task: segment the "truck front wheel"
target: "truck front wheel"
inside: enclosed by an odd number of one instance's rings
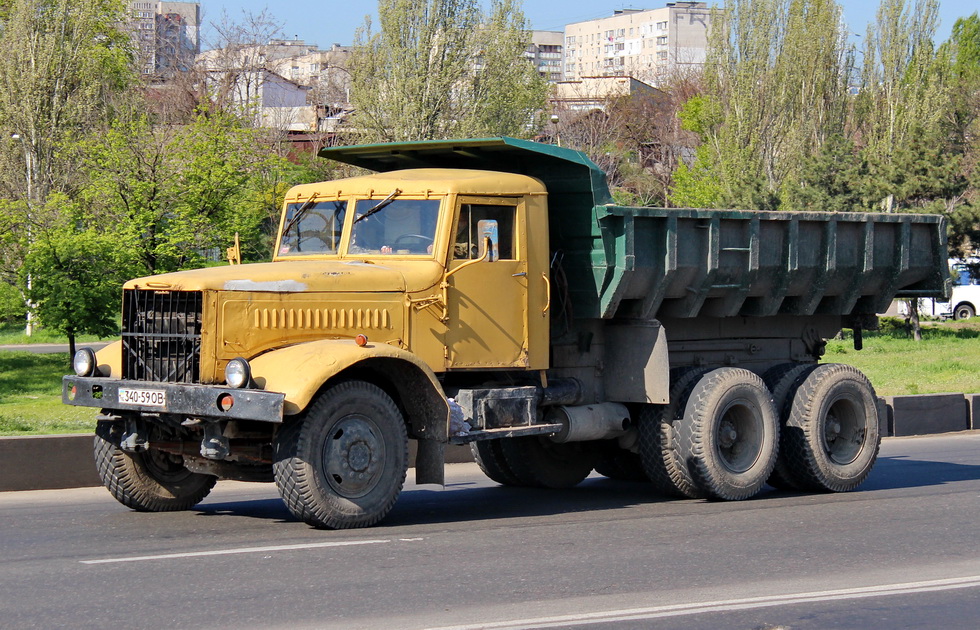
[[[134,453],[126,452],[101,436],[95,435],[94,451],[97,468],[104,485],[119,502],[134,510],[148,512],[176,511],[189,509],[204,499],[215,485],[217,477],[191,472],[184,465],[180,456],[153,450]]]
[[[957,305],[954,311],[954,319],[959,320],[965,320],[973,318],[976,315],[974,307],[970,304],[966,303],[962,303]]]
[[[682,456],[696,483],[713,499],[738,500],[749,498],[760,491],[774,467],[778,445],[778,420],[769,392],[761,378],[746,369],[724,367],[708,372],[697,382],[690,395],[679,429],[679,446]]]
[[[407,431],[402,415],[393,400],[379,387],[363,381],[345,381],[322,392],[301,417],[282,427],[275,440],[274,472],[276,484],[285,503],[294,516],[315,527],[338,529],[370,526],[384,518],[396,502],[405,481],[408,457]]]
[[[848,365],[836,364],[824,364],[812,371],[797,389],[787,421],[783,443],[786,458],[795,483],[803,489],[840,492],[853,489],[866,479],[876,460],[880,442],[876,396],[872,385],[860,371]]]

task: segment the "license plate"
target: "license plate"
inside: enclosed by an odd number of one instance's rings
[[[118,393],[118,403],[144,406],[157,407],[166,407],[166,392],[161,390],[119,388]]]

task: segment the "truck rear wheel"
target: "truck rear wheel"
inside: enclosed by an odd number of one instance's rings
[[[753,496],[760,491],[773,469],[777,453],[778,439],[778,420],[768,390],[760,377],[745,369],[725,367],[708,372],[695,385],[685,408],[684,418],[679,427],[679,449],[695,481],[709,497],[724,500],[741,500]]]
[[[785,427],[796,391],[808,374],[818,366],[811,364],[787,363],[775,366],[766,372],[762,378],[772,395],[774,405],[780,425],[780,445],[774,468],[767,481],[770,486],[780,489],[799,490],[798,484],[793,481],[794,477],[785,454],[786,449],[782,442],[785,438]]]
[[[657,491],[668,496],[692,498],[705,498],[705,493],[695,482],[688,469],[678,448],[677,425],[681,422],[685,407],[692,390],[701,377],[708,371],[704,368],[686,367],[671,369],[670,380],[669,401],[667,405],[643,405],[638,420],[640,456],[645,472]]]
[[[815,368],[800,385],[795,395],[787,422],[784,443],[787,460],[793,479],[802,489],[839,492],[851,490],[864,481],[870,472],[876,460],[880,442],[876,396],[872,385],[860,371],[848,365],[826,364]]]
[[[500,439],[501,450],[506,464],[518,480],[519,485],[535,487],[556,488],[568,488],[577,485],[591,473],[597,459],[595,450],[592,445],[586,442],[555,443],[546,437],[538,436],[527,436]]]
[[[507,465],[498,439],[471,442],[470,446],[471,451],[477,464],[487,477],[501,485],[512,486],[522,485],[519,479]]]
[[[136,453],[128,453],[97,434],[94,443],[94,451],[97,468],[103,483],[116,500],[131,509],[147,512],[157,512],[187,510],[202,501],[210,492],[218,479],[214,476],[190,472],[184,465],[180,456],[153,450]]]
[[[384,518],[396,502],[405,481],[408,456],[407,431],[402,415],[393,400],[379,387],[363,381],[346,381],[331,387],[319,395],[302,417],[281,429],[275,440],[274,475],[282,498],[293,515],[314,527],[339,529],[370,526]]]

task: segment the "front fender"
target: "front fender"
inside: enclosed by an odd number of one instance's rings
[[[362,347],[349,340],[320,340],[287,347],[262,354],[249,362],[256,387],[285,394],[284,414],[289,415],[299,414],[308,406],[316,394],[329,379],[354,366],[362,366],[382,376],[397,392],[416,436],[441,441],[448,440],[449,407],[442,388],[431,369],[414,354],[388,344],[370,343]]]
[[[122,378],[122,341],[118,340],[113,342],[96,352],[96,358],[99,371],[103,376],[107,376],[118,379]],[[80,347],[84,347],[83,343]]]

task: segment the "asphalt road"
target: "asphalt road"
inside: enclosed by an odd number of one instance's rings
[[[317,531],[291,519],[272,486],[224,482],[195,511],[141,515],[121,507],[102,489],[0,493],[0,626],[7,628],[385,628],[701,628],[706,629],[977,628],[980,620],[980,432],[947,436],[886,440],[879,463],[868,482],[856,493],[811,496],[769,490],[750,502],[728,503],[658,499],[643,486],[592,477],[576,489],[561,491],[501,488],[486,480],[473,464],[450,465],[446,490],[409,486],[383,526],[355,531]]]

